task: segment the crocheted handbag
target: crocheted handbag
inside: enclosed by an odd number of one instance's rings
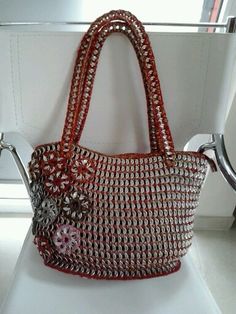
[[[92,24],[82,39],[75,64],[68,103],[68,107],[63,134],[59,142],[40,145],[35,148],[29,166],[31,182],[31,200],[34,211],[33,226],[34,241],[46,265],[61,271],[98,279],[139,279],[165,275],[177,271],[180,267],[180,258],[185,255],[191,244],[194,215],[198,203],[200,191],[206,174],[208,159],[205,155],[195,152],[179,152],[175,151],[164,108],[160,85],[156,68],[154,55],[147,35],[141,22],[129,12],[119,10],[110,12],[100,17]],[[88,112],[93,83],[100,52],[106,38],[115,31],[127,35],[135,50],[142,73],[146,96],[151,150],[150,153],[132,153],[116,155],[106,155],[78,145]]]

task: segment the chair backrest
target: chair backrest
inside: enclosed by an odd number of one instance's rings
[[[38,144],[60,140],[63,127],[70,84],[77,48],[82,37],[83,32],[12,31],[0,30],[0,37],[0,132],[20,132],[34,148]],[[196,134],[207,133],[219,133],[223,131],[226,117],[230,107],[232,86],[231,82],[232,70],[235,66],[236,34],[206,33],[149,33],[156,59],[167,115],[174,140],[176,149],[182,149],[189,139]],[[105,152],[112,153],[127,151],[149,151],[147,120],[144,91],[140,72],[134,51],[129,41],[120,34],[114,34],[109,37],[102,52],[96,76],[90,109],[80,144]]]

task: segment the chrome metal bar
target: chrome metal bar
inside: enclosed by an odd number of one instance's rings
[[[4,134],[0,132],[0,144],[3,140],[4,136]],[[1,144],[0,146],[0,158],[1,156],[1,151],[2,153]]]
[[[226,149],[224,139],[224,135],[222,134],[213,134],[212,138],[215,143],[215,154],[217,162],[222,173],[225,178],[234,190],[236,190],[236,173],[233,168],[229,160]]]
[[[202,153],[203,153],[208,150],[214,149],[215,147],[215,142],[212,141],[212,142],[202,144],[199,148],[198,151]]]
[[[22,201],[26,200],[30,200],[29,199],[28,197],[21,197],[23,198],[17,197],[18,198],[14,197],[1,197],[0,200],[24,200]]]
[[[0,26],[23,26],[44,25],[90,25],[91,23],[92,22],[84,21],[21,21],[23,22],[18,21],[14,22],[7,21],[5,22],[0,22]],[[228,21],[225,23],[205,23],[201,22],[197,23],[185,23],[165,22],[143,22],[144,25],[151,26],[165,26],[194,27],[206,27],[223,28],[227,28],[228,26]]]
[[[224,135],[222,134],[212,134],[212,142],[204,144],[199,147],[198,151],[202,153],[207,150],[212,149],[213,149],[215,154],[216,160],[222,174],[226,180],[236,192],[236,173],[231,164],[228,157],[225,145],[224,139]]]
[[[4,134],[2,133],[0,133],[0,154],[2,150],[6,150],[9,151],[13,158],[15,162],[20,175],[26,188],[29,195],[30,195],[30,181],[27,172],[19,155],[17,152],[16,147],[4,141]]]

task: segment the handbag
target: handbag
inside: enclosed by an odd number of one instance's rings
[[[209,158],[203,154],[197,152],[175,151],[164,107],[154,56],[148,36],[141,22],[128,11],[116,10],[103,15],[93,22],[81,40],[75,64],[68,101],[68,106],[63,133],[60,141],[37,146],[34,150],[29,165],[31,202],[34,212],[32,229],[36,246],[46,265],[57,270],[90,278],[101,279],[141,279],[165,275],[178,271],[181,264],[180,260],[186,253],[191,244],[193,233],[194,212],[198,204],[201,189],[207,170]],[[142,74],[146,97],[150,144],[150,153],[129,153],[114,155],[107,155],[78,145],[86,121],[97,64],[102,47],[107,37],[116,31],[128,37],[135,50]]]

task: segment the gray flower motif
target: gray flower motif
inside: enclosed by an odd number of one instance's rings
[[[32,206],[34,211],[39,207],[42,202],[44,196],[43,189],[41,184],[35,182],[31,182],[30,187],[30,198]]]
[[[40,164],[37,158],[36,159],[34,155],[28,165],[29,173],[29,175],[32,180],[35,180],[39,178],[40,176],[41,171],[40,168]]]
[[[52,199],[46,198],[48,199],[44,199],[41,204],[37,209],[34,217],[34,221],[38,223],[40,226],[45,227],[49,225],[54,222],[59,213],[59,210],[55,201]]]
[[[84,194],[81,192],[74,192],[70,194],[71,195],[65,197],[63,201],[62,208],[64,215],[68,218],[76,222],[83,219],[91,210],[91,202],[89,198],[86,194]]]

